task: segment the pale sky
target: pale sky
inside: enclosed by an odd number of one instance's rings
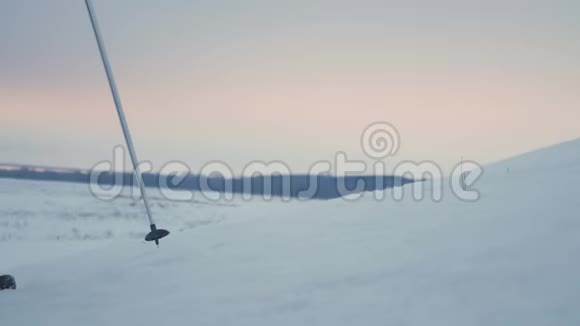
[[[398,128],[401,138],[400,153],[389,162],[405,159],[434,160],[446,168],[463,157],[484,163],[580,136],[580,1],[404,1],[289,1],[225,1],[93,0],[140,159],[152,161],[156,167],[170,160],[182,160],[195,170],[210,160],[223,160],[238,171],[251,160],[280,160],[289,164],[293,172],[305,172],[314,161],[333,159],[335,151],[343,151],[354,159],[365,159],[358,142],[365,126],[376,121],[388,121]],[[0,162],[86,168],[111,157],[113,145],[124,143],[83,0],[8,0],[0,2]]]

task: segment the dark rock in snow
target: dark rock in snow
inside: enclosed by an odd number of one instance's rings
[[[11,289],[16,289],[16,284],[15,279],[13,276],[9,275],[1,275],[0,278],[0,290]]]

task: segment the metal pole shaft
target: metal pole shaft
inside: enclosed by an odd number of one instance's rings
[[[142,195],[150,225],[154,225],[155,224],[153,219],[142,175],[138,167],[139,162],[137,158],[126,118],[123,110],[121,101],[107,54],[105,48],[91,0],[85,0],[86,6],[88,11],[95,36],[101,57],[106,73],[111,92],[113,97],[117,113],[119,118],[134,170],[136,181],[139,186]]]

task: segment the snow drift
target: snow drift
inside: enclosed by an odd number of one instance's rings
[[[0,325],[142,325],[146,324],[237,325],[579,325],[580,282],[580,265],[575,258],[580,249],[580,206],[578,186],[580,182],[579,139],[492,165],[477,184],[482,199],[473,203],[462,202],[446,192],[442,202],[392,201],[387,192],[385,201],[375,201],[370,194],[354,203],[342,199],[326,202],[235,201],[231,203],[197,202],[178,203],[156,200],[154,208],[160,224],[174,232],[159,249],[139,239],[148,229],[141,206],[128,197],[105,203],[91,197],[86,186],[0,180],[0,272],[16,275],[19,290],[0,293]]]

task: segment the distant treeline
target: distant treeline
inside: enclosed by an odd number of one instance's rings
[[[256,176],[249,178],[235,178],[227,181],[222,177],[215,177],[207,178],[207,187],[202,187],[199,175],[190,174],[185,176],[178,176],[174,175],[164,176],[168,188],[176,190],[189,190],[193,191],[210,190],[220,192],[225,192],[227,186],[231,187],[234,193],[264,194],[266,192],[274,196],[282,196],[286,187],[291,197],[302,197],[314,199],[331,199],[340,197],[345,194],[342,190],[346,189],[347,193],[356,193],[357,184],[362,180],[364,185],[361,191],[371,191],[385,189],[414,182],[410,179],[394,176],[354,176],[338,177],[327,175],[297,175],[283,176],[279,175],[267,176]],[[90,180],[90,173],[84,170],[49,168],[29,166],[0,165],[0,178],[24,179],[28,180],[82,183],[88,184]],[[132,173],[102,172],[97,181],[101,186],[114,185],[117,181],[130,187],[134,182],[134,177]],[[149,187],[160,188],[160,174],[146,173],[143,177],[145,185]],[[312,188],[310,187],[315,181],[317,186]],[[267,183],[271,183],[268,191]],[[284,183],[289,183],[289,187]]]

